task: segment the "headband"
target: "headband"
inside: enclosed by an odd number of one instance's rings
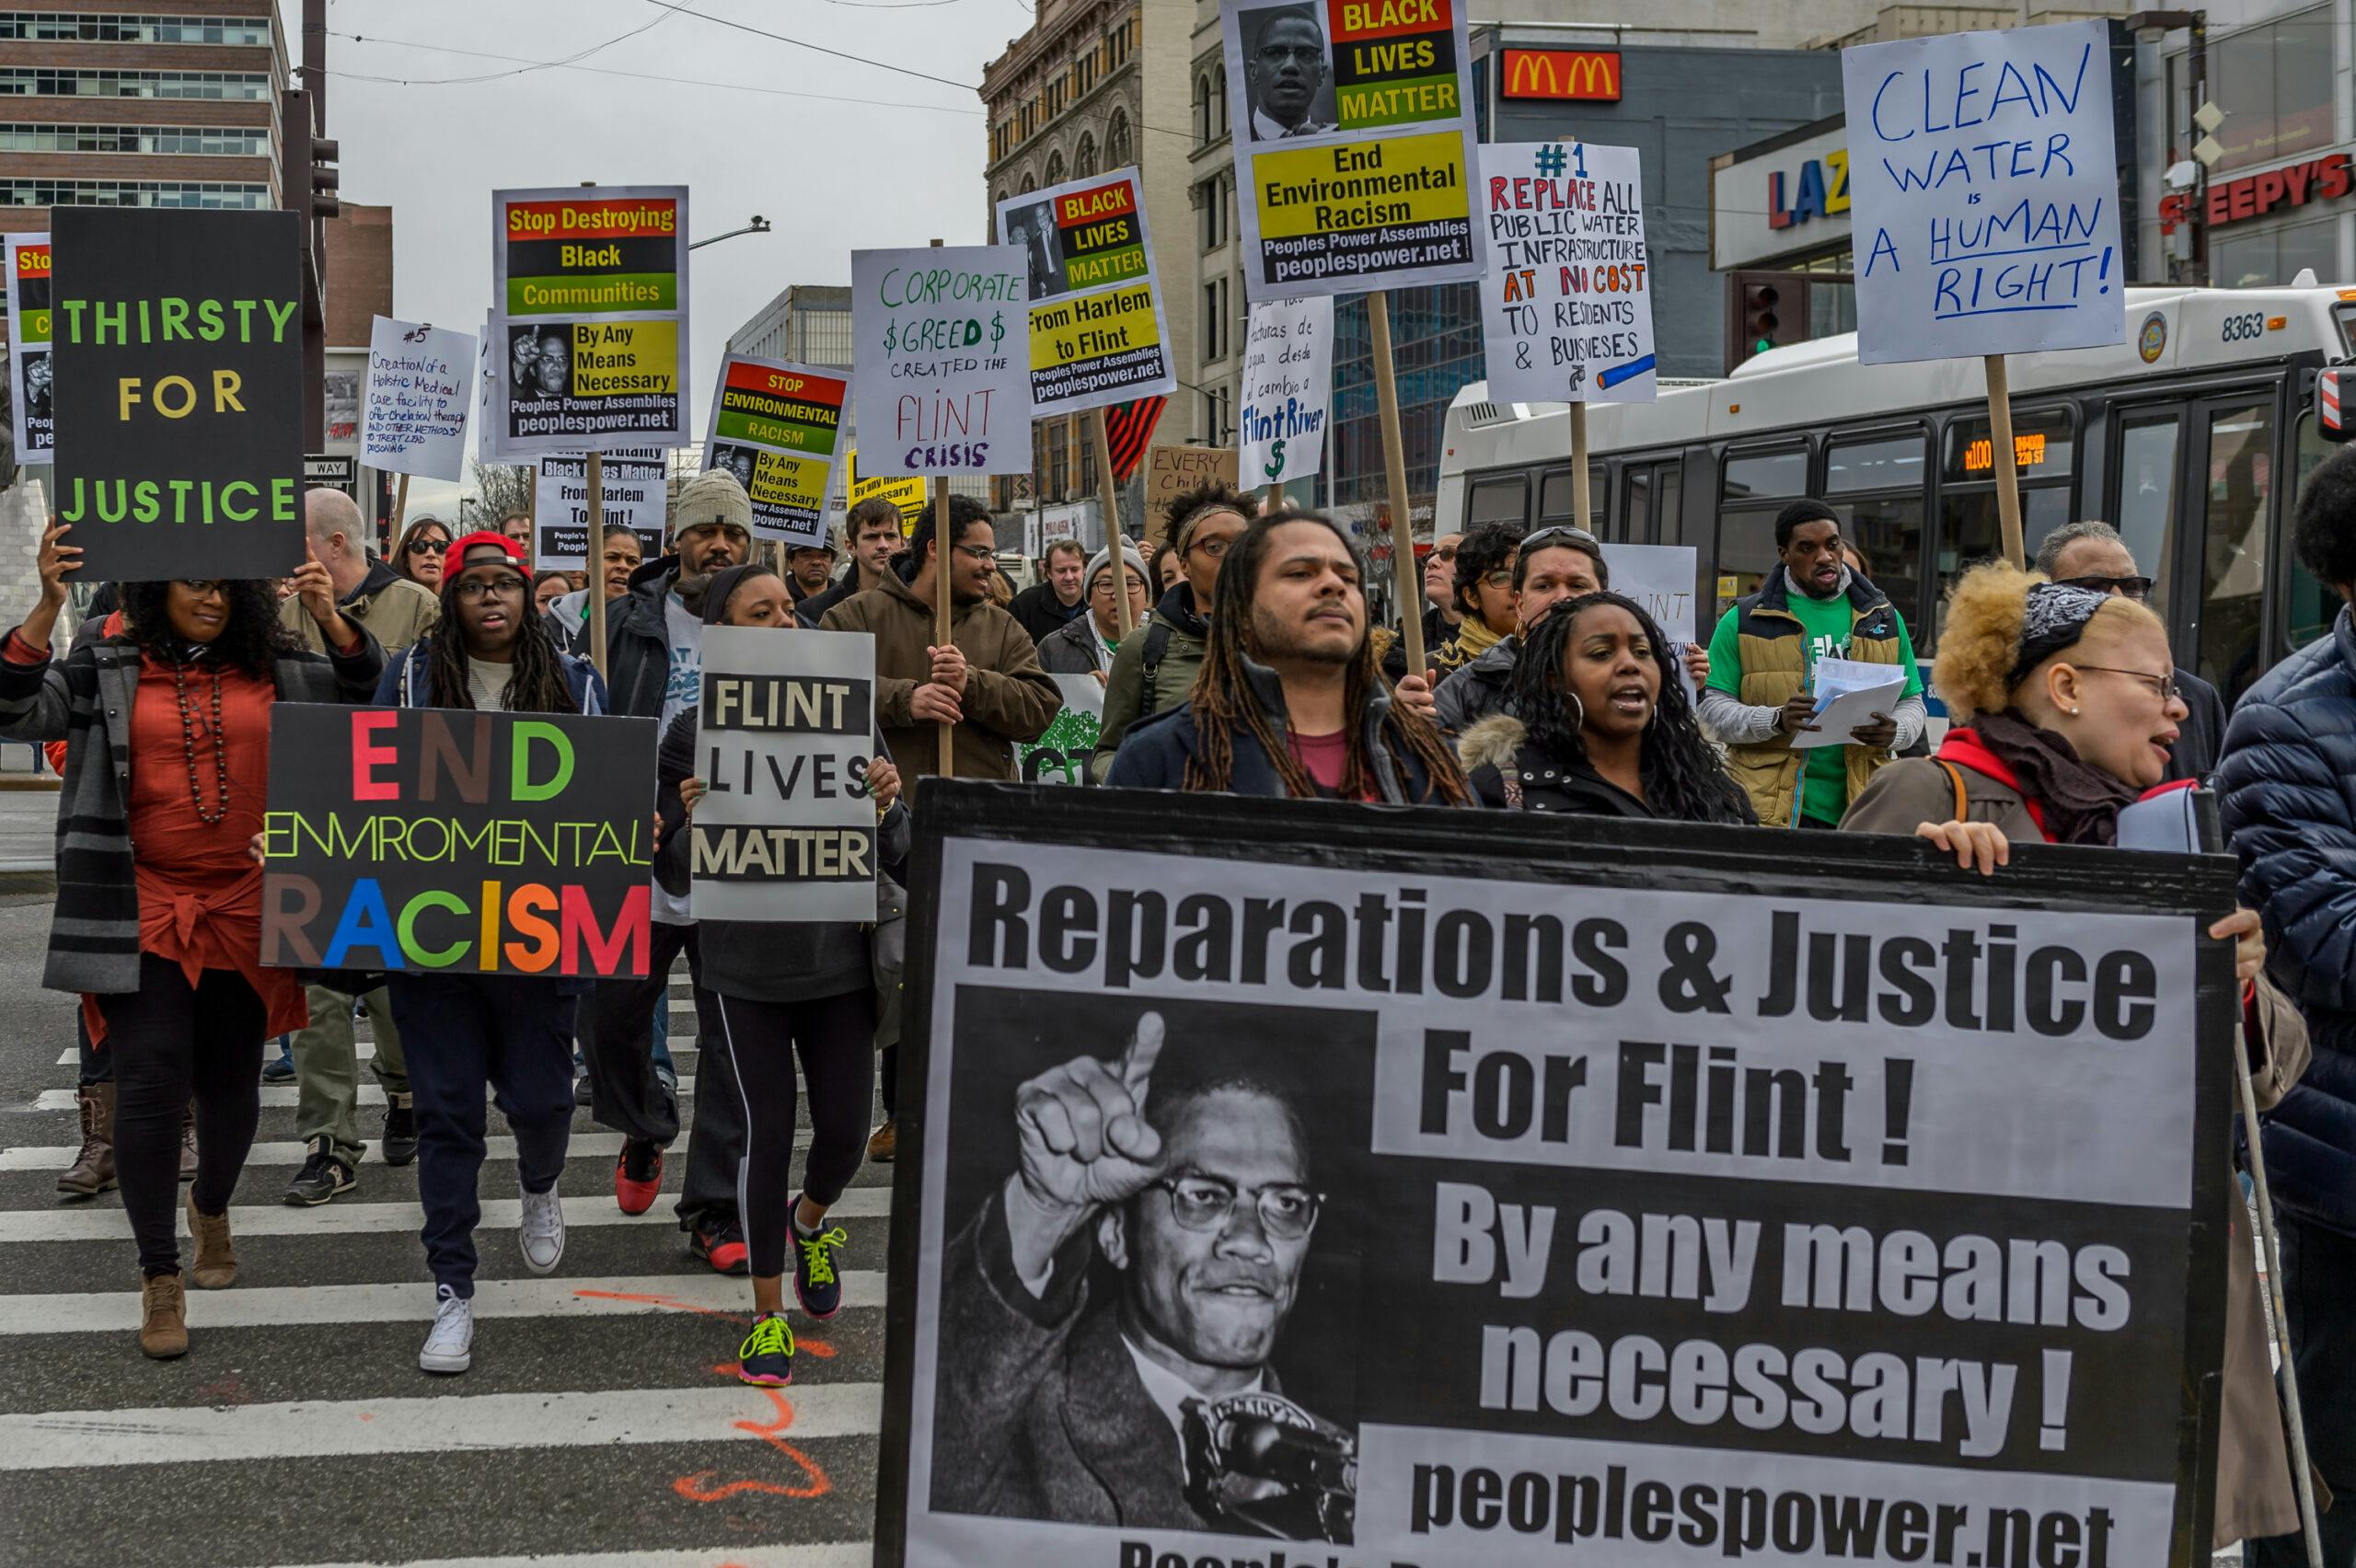
[[[2024,619],[2015,663],[2005,682],[2008,686],[2018,685],[2037,664],[2074,646],[2082,639],[2086,626],[2108,600],[2108,594],[2050,582],[2032,583],[2025,599]]]

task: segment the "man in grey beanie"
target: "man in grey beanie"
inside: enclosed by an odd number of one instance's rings
[[[1084,601],[1086,611],[1038,641],[1041,668],[1052,674],[1094,674],[1101,686],[1107,682],[1113,654],[1119,642],[1119,611],[1110,548],[1100,551],[1086,563]],[[1133,627],[1142,627],[1148,615],[1147,575],[1143,559],[1125,541],[1121,548]]]

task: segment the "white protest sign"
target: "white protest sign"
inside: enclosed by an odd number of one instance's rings
[[[1482,208],[1493,265],[1481,285],[1491,396],[1502,401],[1650,401],[1657,395],[1650,265],[1644,227],[1638,150],[1572,141],[1486,144],[1481,153],[1485,195]]]
[[[1017,245],[853,251],[854,404],[860,437],[879,467],[898,476],[1028,473],[1031,467],[1032,384],[1028,351],[1027,261]]]
[[[996,207],[1000,239],[1022,249],[1028,270],[1029,314],[1027,352],[1036,418],[1103,407],[1175,391],[1161,291],[1155,276],[1148,222],[1138,169],[1127,168],[1011,197]]]
[[[1843,50],[1860,363],[1878,363],[2114,345],[2125,341],[2126,327],[2108,22],[2099,20],[1908,40]]]
[[[708,790],[692,813],[691,908],[696,918],[773,922],[875,920],[877,813],[865,787],[866,769],[875,752],[873,723],[874,641],[866,634],[711,626],[704,631],[695,772]]]
[[[1696,613],[1697,550],[1692,547],[1605,543],[1601,546],[1611,590],[1643,605],[1672,644],[1681,647],[1696,640]]]
[[[472,334],[377,317],[373,319],[370,353],[360,422],[360,462],[381,470],[452,481],[463,477],[468,402],[478,341]]]
[[[538,569],[576,570],[585,569],[591,550],[585,455],[546,455],[537,459],[534,560]],[[629,525],[640,537],[642,556],[649,560],[664,553],[667,509],[666,455],[662,449],[644,448],[606,454],[602,467],[602,524]]]
[[[1334,303],[1330,295],[1253,304],[1248,318],[1238,430],[1241,481],[1257,487],[1313,476],[1321,471],[1330,413]]]
[[[1063,696],[1063,707],[1046,731],[1035,742],[1016,744],[1017,766],[1022,781],[1032,783],[1087,785],[1088,765],[1100,739],[1105,688],[1093,674],[1057,674],[1052,676]]]

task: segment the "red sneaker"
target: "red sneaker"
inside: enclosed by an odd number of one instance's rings
[[[663,1150],[654,1144],[626,1140],[615,1168],[614,1187],[618,1205],[624,1214],[634,1216],[644,1214],[652,1207],[660,1193],[664,1165]]]
[[[743,1277],[749,1274],[749,1255],[740,1226],[731,1223],[709,1228],[699,1227],[691,1230],[689,1247],[691,1255],[703,1261],[717,1274]]]

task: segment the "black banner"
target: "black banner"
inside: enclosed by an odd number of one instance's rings
[[[83,551],[81,581],[282,577],[303,561],[303,365],[299,223],[293,213],[59,207],[52,217],[53,275],[64,281],[53,306],[52,339],[58,427],[52,504]]]

